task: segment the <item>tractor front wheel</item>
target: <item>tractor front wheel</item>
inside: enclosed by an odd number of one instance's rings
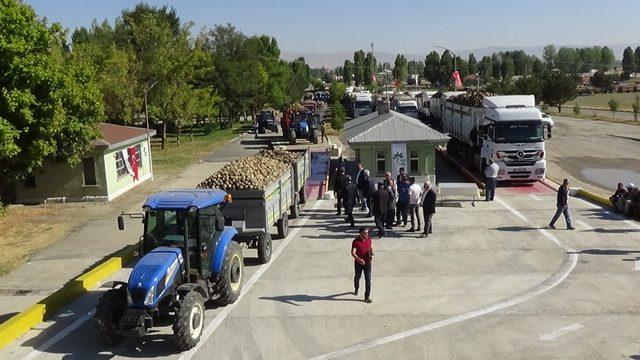
[[[101,298],[98,303],[94,317],[94,326],[99,340],[106,345],[112,346],[122,341],[123,336],[117,332],[118,328],[118,324],[127,307],[125,288],[108,290]]]
[[[270,261],[272,253],[272,244],[271,233],[266,232],[259,235],[257,246],[258,258],[259,262],[263,264],[267,263]]]
[[[311,137],[311,140],[313,144],[318,144],[319,142],[319,136],[320,136],[318,132],[314,130]]]
[[[177,346],[183,351],[193,348],[199,342],[202,332],[204,324],[204,317],[205,313],[204,300],[201,294],[196,291],[189,291],[180,301],[176,312],[173,326],[174,340]]]
[[[289,133],[289,139],[290,145],[296,145],[296,134],[295,130],[290,130]]]
[[[227,247],[224,258],[222,267],[220,271],[216,276],[216,292],[218,295],[216,302],[221,305],[226,305],[235,302],[241,293],[243,278],[243,255],[239,244],[232,240]]]

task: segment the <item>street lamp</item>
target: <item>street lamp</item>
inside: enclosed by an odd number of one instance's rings
[[[383,69],[383,71],[378,74],[384,76],[385,82],[385,96],[387,104],[387,109],[390,110],[390,102],[389,98],[388,89],[387,79],[388,75],[392,73],[392,71],[388,69]]]
[[[445,47],[439,46],[436,45],[435,48],[438,48],[443,49],[450,52],[454,57],[454,72],[457,71],[457,56],[454,52],[449,49]],[[457,85],[455,81],[454,82],[454,90],[458,91],[457,90]]]
[[[149,125],[148,108],[147,101],[148,91],[152,89],[158,82],[160,80],[155,80],[150,86],[146,86],[144,90],[144,104],[145,116],[147,135],[147,141],[150,170],[151,177],[151,181],[153,181],[154,177],[152,161],[151,147],[150,138],[150,130]]]

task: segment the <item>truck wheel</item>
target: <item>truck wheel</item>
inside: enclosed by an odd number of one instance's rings
[[[303,184],[303,188],[298,192],[299,204],[305,204],[306,202],[305,187],[304,189],[305,184]]]
[[[272,241],[270,233],[266,232],[259,236],[257,245],[258,259],[261,264],[264,264],[269,262],[271,258],[272,252]]]
[[[291,219],[295,219],[299,217],[300,208],[299,203],[298,197],[296,195],[294,198],[294,202],[290,207],[290,213],[289,218]]]
[[[119,322],[127,308],[125,288],[108,290],[100,299],[94,316],[94,326],[99,340],[106,345],[113,346],[120,342],[124,337],[117,332]]]
[[[204,300],[201,294],[196,291],[189,291],[180,301],[175,315],[173,327],[174,336],[174,340],[179,349],[184,351],[192,348],[197,345],[202,333],[204,322]]]
[[[294,130],[290,130],[289,135],[289,141],[291,145],[296,145],[296,134]]]
[[[231,241],[226,250],[221,270],[216,276],[216,292],[219,296],[216,300],[217,303],[221,305],[226,305],[235,302],[239,296],[242,288],[243,276],[243,258],[240,246],[236,241]]]
[[[277,221],[278,238],[283,239],[288,235],[289,228],[288,217],[286,213]]]

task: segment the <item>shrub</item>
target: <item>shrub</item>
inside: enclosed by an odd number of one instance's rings
[[[579,103],[576,103],[573,107],[573,111],[575,115],[579,115],[580,113],[581,108]]]
[[[340,131],[343,127],[346,117],[345,111],[343,107],[340,102],[336,101],[333,103],[332,110],[333,114],[332,117],[331,122],[330,122],[333,129],[337,131]]]

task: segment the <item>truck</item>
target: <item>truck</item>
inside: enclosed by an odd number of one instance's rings
[[[367,91],[368,92],[362,92],[352,93],[349,98],[348,115],[353,118],[356,118],[360,116],[366,115],[374,111],[374,102],[371,93]]]
[[[118,228],[124,231],[124,216],[141,219],[143,224],[143,234],[138,246],[140,258],[131,271],[127,282],[115,281],[99,300],[93,319],[94,327],[99,340],[108,345],[115,345],[128,336],[144,336],[155,326],[171,318],[174,342],[180,350],[187,350],[196,346],[203,332],[205,312],[204,300],[212,300],[223,306],[237,301],[243,286],[243,258],[236,231],[233,227],[225,226],[223,208],[232,201],[231,195],[220,189],[194,189],[189,190],[170,190],[150,195],[142,207],[143,213],[121,214],[118,218]]]
[[[434,121],[434,125],[440,127],[441,123],[443,108],[447,99],[450,97],[461,95],[466,93],[464,91],[456,92],[445,92],[439,91],[431,96],[429,102],[429,111]]]
[[[545,137],[542,114],[535,106],[534,95],[512,95],[510,96],[487,96],[482,99],[482,106],[476,107],[466,106],[455,103],[453,98],[449,98],[445,101],[441,111],[442,130],[452,137],[446,148],[448,152],[461,158],[469,165],[474,166],[484,172],[490,158],[499,166],[498,181],[529,181],[544,180],[546,173],[545,146]]]
[[[399,96],[394,98],[392,104],[392,110],[399,112],[406,115],[417,119],[419,114],[418,113],[418,104],[415,98],[408,96]]]

